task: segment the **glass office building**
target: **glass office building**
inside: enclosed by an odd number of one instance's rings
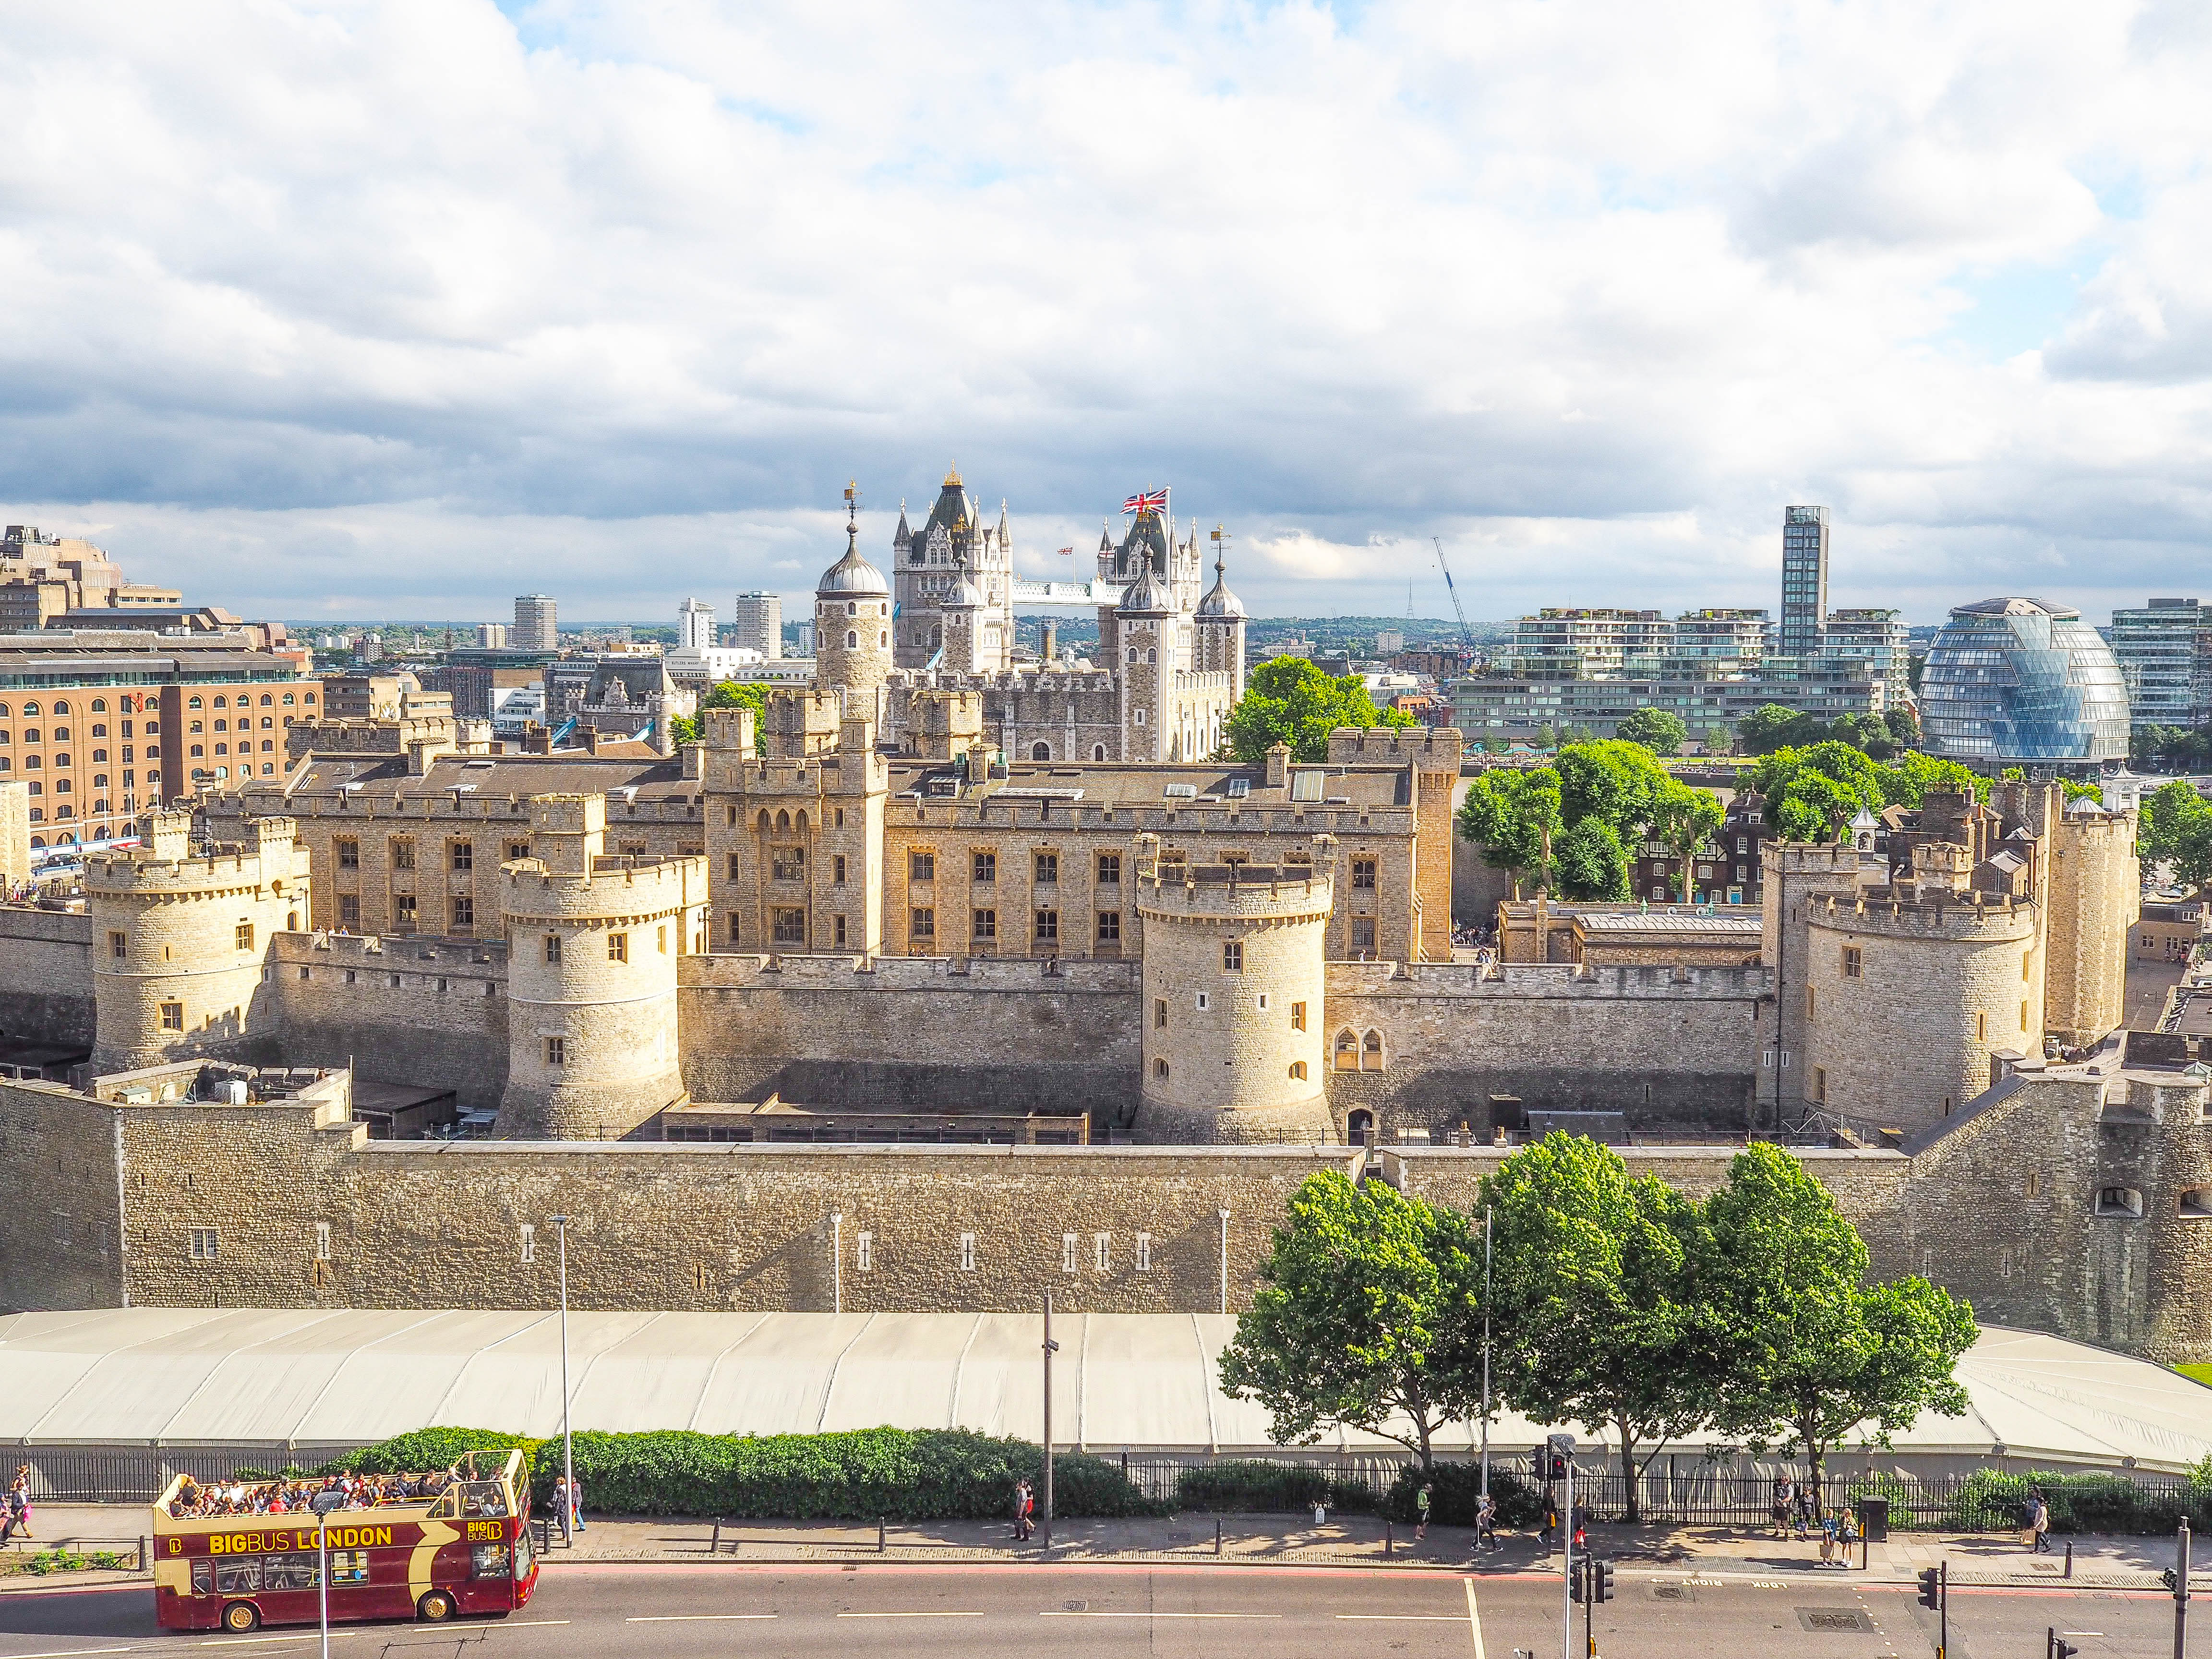
[[[1826,610],[1830,510],[1823,506],[1794,505],[1785,507],[1782,603],[1777,641],[1778,654],[1804,657],[1820,649]]]
[[[2130,707],[2121,671],[2108,645],[2075,609],[2027,598],[1999,598],[1955,608],[1929,648],[1920,691],[1923,732],[1931,752],[1974,766],[2089,763],[2126,757],[2130,739]]]

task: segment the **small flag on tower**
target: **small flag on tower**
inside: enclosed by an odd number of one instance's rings
[[[1141,492],[1127,499],[1121,510],[1125,514],[1164,511],[1167,504],[1168,492],[1164,489],[1157,491]]]

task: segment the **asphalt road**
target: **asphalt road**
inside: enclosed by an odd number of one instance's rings
[[[1564,1655],[1557,1578],[1364,1571],[956,1564],[852,1568],[595,1563],[548,1566],[532,1605],[502,1621],[434,1627],[404,1624],[337,1626],[331,1648],[344,1659],[692,1659],[692,1656],[934,1656],[1065,1654],[1087,1659],[1512,1659],[1517,1648],[1541,1659]],[[1596,1651],[1606,1659],[1718,1659],[1781,1653],[1808,1659],[1910,1659],[1935,1651],[1934,1619],[1906,1586],[1857,1585],[1835,1579],[1622,1578],[1617,1600],[1595,1609]],[[1950,1659],[2036,1659],[2054,1626],[2085,1656],[2171,1654],[2173,1604],[2160,1594],[2033,1589],[1954,1591]],[[156,1659],[204,1650],[224,1659],[313,1654],[313,1628],[270,1629],[246,1638],[163,1635],[152,1626],[150,1591],[132,1587],[0,1594],[0,1659],[133,1654]],[[1581,1653],[1578,1607],[1571,1654]]]

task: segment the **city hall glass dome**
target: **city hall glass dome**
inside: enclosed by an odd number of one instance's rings
[[[1929,650],[1920,694],[1921,726],[1930,751],[1968,764],[2097,762],[2126,757],[2130,740],[2130,706],[2119,668],[2106,642],[2073,609],[2027,598],[1998,598],[1954,608]]]

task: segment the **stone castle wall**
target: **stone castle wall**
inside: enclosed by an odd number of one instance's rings
[[[508,1067],[507,944],[502,939],[364,939],[322,933],[280,933],[270,941],[267,993],[275,1004],[280,1039],[257,1045],[253,1058],[270,1063],[350,1068],[364,1079],[453,1087],[461,1109],[495,1109],[506,1083]]]
[[[1328,1094],[1340,1127],[1350,1110],[1367,1109],[1385,1136],[1408,1127],[1444,1134],[1463,1121],[1479,1139],[1490,1135],[1492,1095],[1514,1096],[1530,1108],[1624,1111],[1632,1125],[1700,1124],[1738,1128],[1747,1123],[1772,1034],[1772,975],[1762,968],[1577,967],[1565,964],[1498,964],[1486,972],[1474,964],[1329,963],[1327,969]],[[1357,1067],[1345,1067],[1338,1044],[1347,1031],[1358,1042]],[[1370,1063],[1367,1033],[1382,1035],[1380,1069]]]
[[[884,957],[721,955],[685,957],[678,965],[678,1010],[684,1045],[684,1084],[695,1099],[714,1101],[758,1100],[772,1091],[805,1105],[865,1105],[928,1111],[954,1101],[968,1110],[1029,1110],[1042,1105],[1088,1113],[1099,1126],[1125,1125],[1136,1108],[1140,1061],[1138,969],[1136,963]]]
[[[90,960],[92,923],[88,915],[9,906],[0,907],[0,1037],[42,1045],[89,1049],[94,1036],[94,1011]]]

